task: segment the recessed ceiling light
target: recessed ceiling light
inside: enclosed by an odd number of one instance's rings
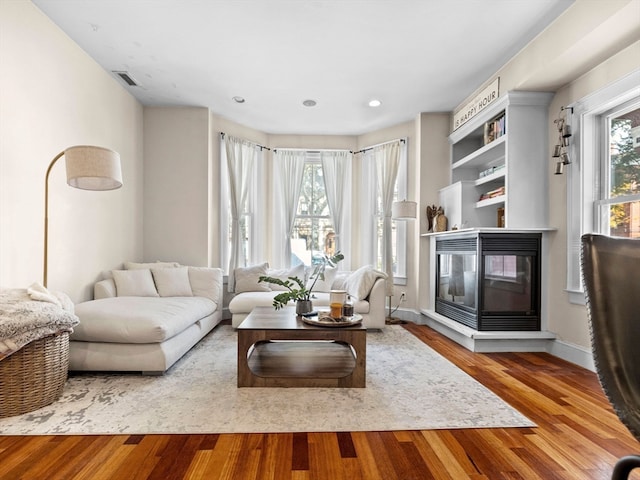
[[[311,99],[307,99],[302,102],[304,106],[308,107],[312,107],[316,105],[317,103],[316,101]]]
[[[373,99],[369,101],[368,105],[371,107],[377,107],[381,105],[381,101],[376,99]]]
[[[243,97],[239,96],[235,96],[232,98],[235,102],[240,104],[245,102],[245,99]]]

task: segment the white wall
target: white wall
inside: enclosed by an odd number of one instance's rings
[[[144,261],[176,261],[186,265],[208,266],[210,262],[209,218],[210,144],[209,109],[192,107],[145,107],[144,115]]]
[[[417,149],[419,161],[415,175],[419,182],[419,192],[417,196],[419,208],[416,226],[416,235],[427,232],[428,224],[426,213],[427,205],[439,205],[439,190],[450,183],[450,161],[449,144],[446,138],[448,136],[451,117],[450,113],[421,113],[416,122]],[[417,289],[415,302],[407,302],[407,307],[417,310],[422,309],[435,309],[434,305],[429,304],[430,298],[429,294],[432,282],[430,264],[430,242],[435,240],[430,237],[418,237],[417,260]]]
[[[123,260],[142,258],[142,106],[29,1],[0,1],[0,287],[24,288],[36,281],[42,281],[43,266],[44,179],[47,166],[54,156],[68,147],[80,144],[98,145],[116,150],[121,156],[124,186],[119,191],[93,192],[75,189],[66,185],[64,158],[57,163],[50,177],[50,213],[48,286],[53,290],[63,290],[75,301],[88,300],[92,295],[92,285],[101,271],[119,267]]]

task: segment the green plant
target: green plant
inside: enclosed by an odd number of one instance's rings
[[[274,297],[273,306],[277,310],[285,306],[291,301],[310,301],[312,291],[318,279],[324,280],[324,273],[327,266],[335,267],[337,263],[344,259],[344,255],[338,251],[336,254],[330,257],[324,254],[320,262],[315,266],[311,276],[314,280],[308,289],[302,280],[296,276],[288,277],[287,281],[276,277],[264,276],[259,276],[259,282],[272,283],[289,289],[278,294]]]

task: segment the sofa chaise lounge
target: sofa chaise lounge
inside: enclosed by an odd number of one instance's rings
[[[75,305],[75,312],[80,321],[70,338],[69,370],[85,371],[139,371],[146,374],[162,374],[220,322],[222,318],[222,288],[223,281],[221,268],[183,267],[173,263],[161,263],[139,264],[125,263],[125,270],[115,270],[109,273],[107,278],[96,283],[94,287],[94,300]]]

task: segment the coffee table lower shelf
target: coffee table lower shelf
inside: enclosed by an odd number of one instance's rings
[[[301,317],[296,316],[294,307],[286,307],[277,311],[269,307],[256,307],[237,328],[238,349],[237,354],[237,387],[327,387],[366,388],[366,328],[361,324],[337,328],[308,325],[302,321]]]
[[[332,387],[339,386],[340,381],[344,382],[353,373],[357,363],[350,345],[338,342],[306,341],[298,342],[261,342],[255,345],[248,357],[248,367],[254,375],[261,378],[271,386],[283,386]]]

